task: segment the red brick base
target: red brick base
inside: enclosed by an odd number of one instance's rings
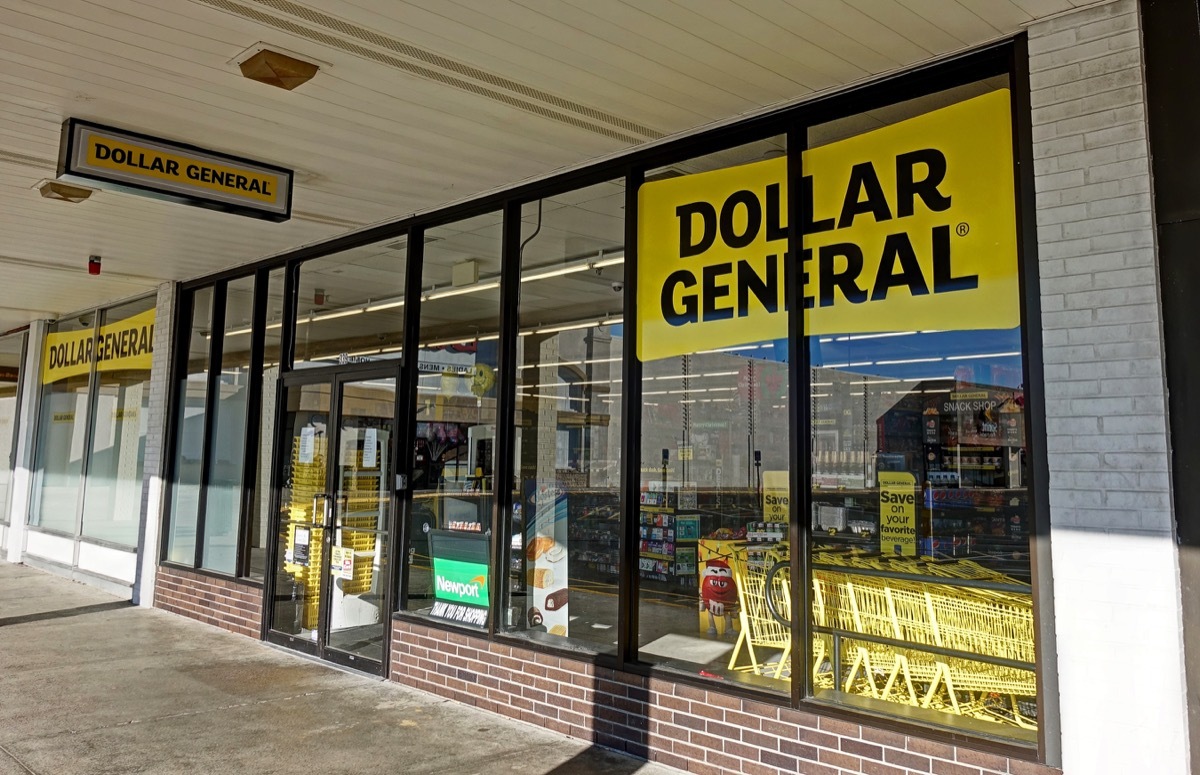
[[[703,775],[802,773],[812,775],[932,773],[936,775],[1061,775],[1053,768],[754,701],[675,682],[623,673],[582,662],[408,622],[394,622],[390,677],[394,681],[617,750]]]
[[[227,580],[169,567],[159,567],[157,575],[154,606],[175,613],[236,633],[259,639],[262,616],[262,588],[231,580]]]

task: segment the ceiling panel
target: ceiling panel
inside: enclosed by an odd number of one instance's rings
[[[1085,4],[1082,0],[668,0],[440,0],[0,0],[0,270],[22,282],[0,286],[0,329],[153,288],[157,282],[200,276],[384,220],[418,212],[705,124],[903,67],[1011,33],[1035,19]],[[296,169],[293,220],[276,224],[104,191],[78,206],[43,200],[33,186],[54,174],[61,123],[73,115]],[[565,195],[545,202],[546,231],[528,257],[553,262],[577,245],[611,243],[622,215],[623,194],[616,184],[592,202]],[[312,81],[289,93],[241,78],[232,59],[260,40],[313,59],[323,67]],[[475,256],[495,263],[499,233],[494,220],[468,224],[473,233],[456,237],[454,226],[438,230],[443,239],[430,245],[430,282],[445,284],[451,263]],[[782,147],[768,142],[678,165],[687,171],[760,158]],[[376,250],[344,259],[381,272],[389,261]],[[104,275],[92,279],[84,269],[87,255],[104,255]],[[374,275],[355,273],[342,282],[369,283]]]

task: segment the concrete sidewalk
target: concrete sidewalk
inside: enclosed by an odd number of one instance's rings
[[[164,612],[134,608],[100,591],[28,568],[0,562],[0,775],[89,775],[199,773],[281,773],[311,775],[383,773],[564,775],[611,774],[669,775],[678,771],[628,758],[573,739],[392,684],[350,674]]]

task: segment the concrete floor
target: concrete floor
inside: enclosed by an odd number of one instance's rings
[[[131,773],[289,773],[356,773],[572,775],[669,775],[677,770],[634,760],[563,736],[392,684],[343,672],[161,611],[135,608],[100,591],[29,568],[0,562],[0,775],[111,775]]]

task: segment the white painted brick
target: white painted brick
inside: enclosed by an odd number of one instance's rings
[[[1125,124],[1091,131],[1081,136],[1083,147],[1088,148],[1098,148],[1114,143],[1121,143],[1139,140],[1144,140],[1145,126],[1139,122],[1132,122]]]
[[[1083,205],[1087,216],[1092,218],[1113,216],[1125,213],[1145,212],[1149,213],[1151,209],[1151,198],[1148,192],[1091,201]]]
[[[1144,107],[1140,104],[1131,105],[1109,110],[1086,111],[1081,108],[1070,116],[1064,116],[1057,120],[1053,131],[1058,136],[1077,134],[1085,134],[1089,132],[1131,122],[1144,120]]]
[[[1039,190],[1052,190],[1068,188],[1087,184],[1083,170],[1072,170],[1064,172],[1036,176],[1035,180]]]
[[[1076,62],[1062,67],[1044,70],[1030,74],[1031,91],[1037,91],[1076,81],[1083,77],[1082,66]]]
[[[1121,323],[1153,323],[1158,321],[1159,313],[1156,305],[1150,303],[1103,307],[1095,310],[1095,323],[1103,325]]]
[[[1149,173],[1149,162],[1147,158],[1130,159],[1111,163],[1103,163],[1087,167],[1085,171],[1085,180],[1089,183],[1116,180],[1145,175]],[[1084,153],[1099,153],[1103,148],[1096,151],[1088,151]]]
[[[1145,247],[1152,247],[1154,243],[1154,233],[1152,229],[1147,228],[1136,231],[1117,234],[1106,234],[1090,238],[1091,249],[1094,253]]]

